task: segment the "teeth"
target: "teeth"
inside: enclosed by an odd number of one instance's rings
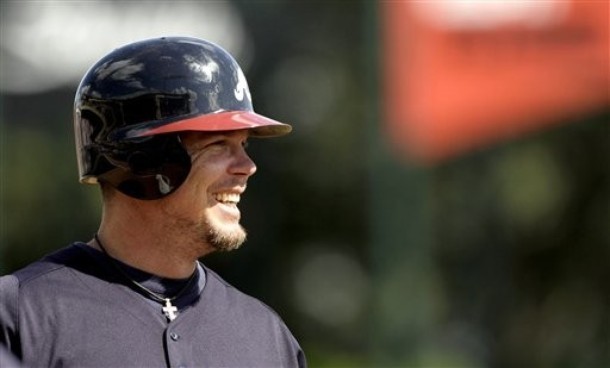
[[[218,193],[214,195],[214,198],[219,202],[229,204],[235,204],[239,203],[240,199],[240,195],[235,193]]]

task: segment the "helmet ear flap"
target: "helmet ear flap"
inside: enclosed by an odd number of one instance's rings
[[[159,158],[144,151],[136,151],[131,153],[127,159],[127,163],[131,171],[136,175],[140,175],[153,172],[161,167],[162,163],[160,162]]]
[[[115,168],[99,176],[99,180],[110,184],[124,194],[137,199],[148,200],[159,199],[172,193],[186,180],[191,168],[191,161],[190,157],[180,141],[178,135],[161,135],[152,137],[150,141],[132,144],[123,148],[120,152],[114,151],[114,157],[108,157],[110,161],[116,163]]]

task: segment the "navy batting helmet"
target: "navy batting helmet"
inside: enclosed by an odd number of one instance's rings
[[[253,137],[281,136],[290,132],[291,126],[254,113],[250,92],[242,70],[232,56],[218,45],[199,39],[187,37],[165,37],[132,43],[114,50],[92,66],[83,78],[76,92],[74,107],[74,123],[80,182],[85,183],[107,182],[125,194],[138,199],[156,199],[168,195],[182,184],[190,172],[191,160],[181,143],[178,133],[185,131],[224,131],[248,129]]]

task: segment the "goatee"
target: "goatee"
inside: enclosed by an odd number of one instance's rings
[[[216,251],[230,251],[238,249],[245,241],[247,237],[247,234],[244,228],[238,224],[229,228],[231,229],[218,227],[208,223],[206,235],[206,242],[212,246]]]

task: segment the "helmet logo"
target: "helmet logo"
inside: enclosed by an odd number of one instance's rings
[[[250,102],[251,100],[251,96],[245,76],[240,68],[237,69],[238,73],[238,80],[236,85],[234,91],[235,96],[238,101],[243,101],[245,95],[247,97]]]

